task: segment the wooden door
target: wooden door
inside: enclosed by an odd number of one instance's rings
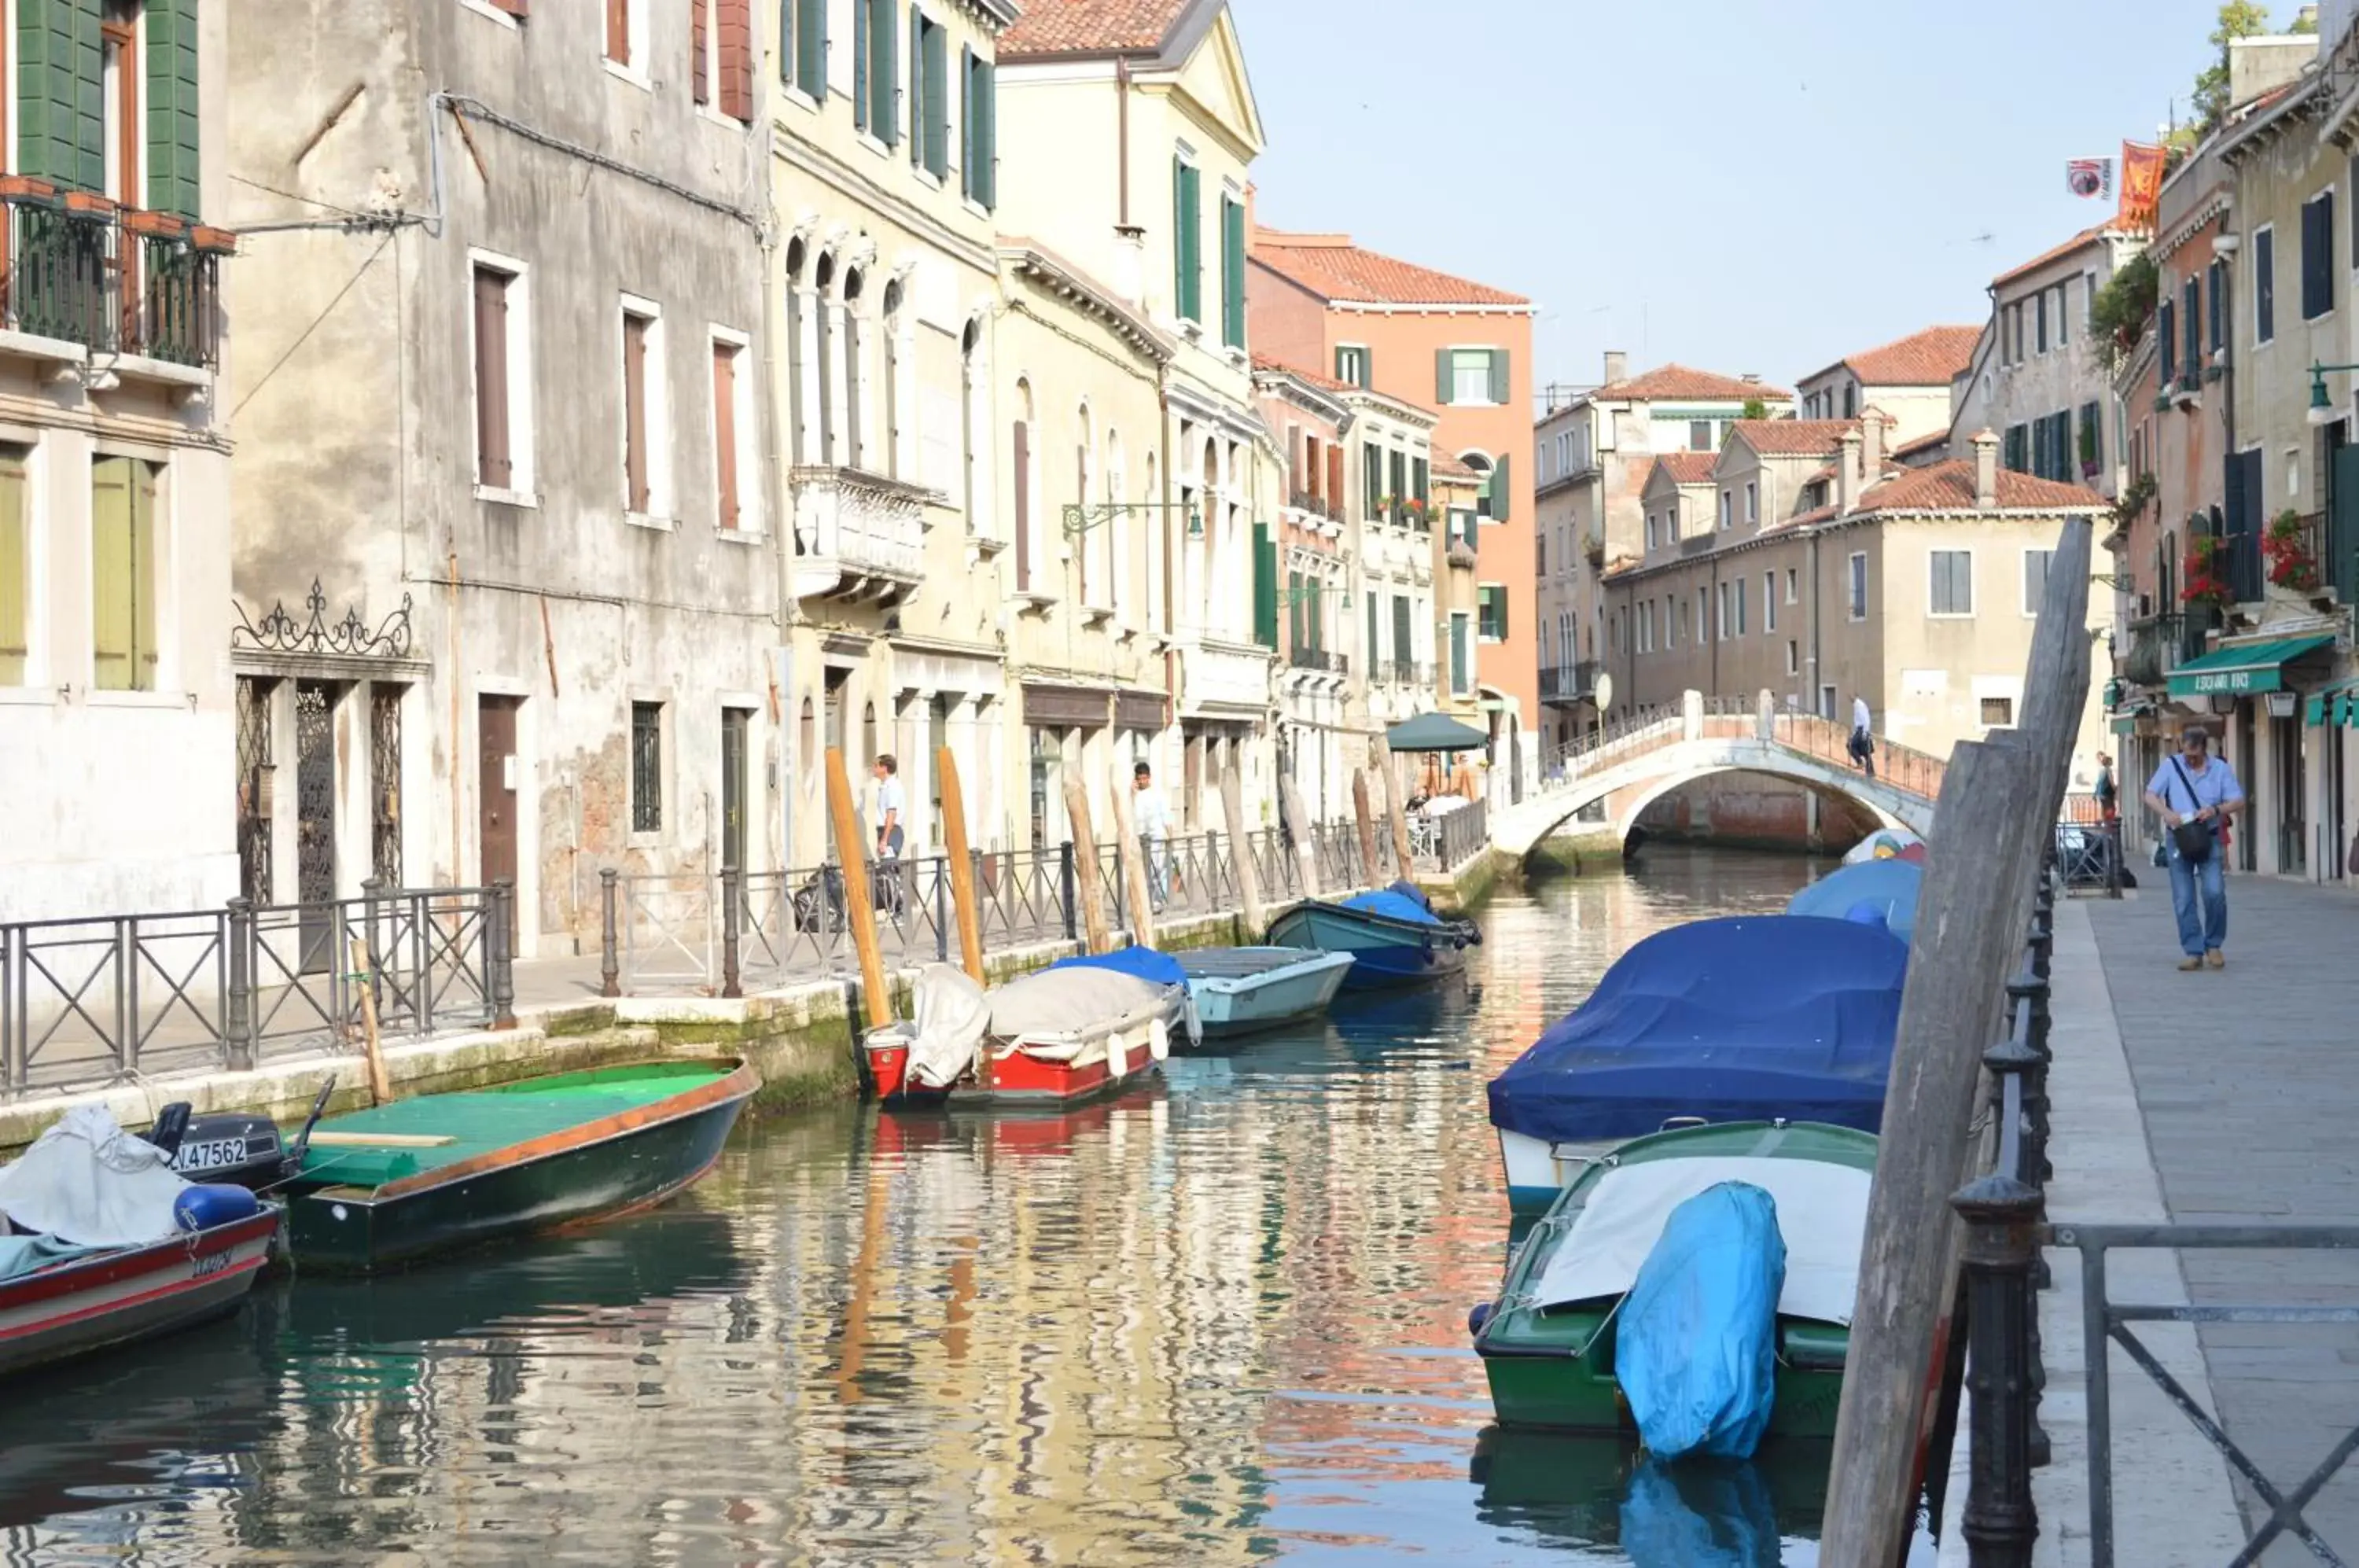
[[[488,695],[480,697],[478,717],[480,845],[479,885],[487,887],[503,878],[514,885],[518,872],[518,787],[521,765],[516,742],[519,698]]]

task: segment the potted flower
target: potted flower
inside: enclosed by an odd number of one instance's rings
[[[2317,560],[2309,541],[2302,517],[2288,508],[2273,520],[2262,539],[2262,550],[2267,565],[2270,583],[2303,593],[2317,591],[2321,581]]]
[[[2223,609],[2234,601],[2225,575],[2225,542],[2217,536],[2197,535],[2190,543],[2182,562],[2183,585],[2180,599],[2190,606],[2215,611]]]

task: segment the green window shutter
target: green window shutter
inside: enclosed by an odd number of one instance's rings
[[[1358,385],[1364,389],[1373,389],[1373,346],[1361,349]]]
[[[1187,245],[1189,168],[1176,154],[1172,163],[1174,292],[1173,300],[1175,315],[1187,316],[1188,271]]]
[[[796,51],[798,85],[814,100],[824,100],[827,91],[827,0],[796,0],[799,5]]]
[[[975,158],[975,58],[971,48],[962,46],[959,103],[961,187],[962,195],[970,199],[975,196],[974,176]]]
[[[1447,407],[1451,403],[1452,383],[1452,352],[1448,349],[1436,350],[1436,398],[1439,405]]]
[[[926,29],[924,58],[924,92],[927,141],[926,162],[928,169],[938,177],[946,177],[948,171],[949,138],[947,30],[938,25]]]
[[[1510,384],[1509,352],[1504,349],[1492,349],[1489,355],[1489,385],[1491,400],[1495,404],[1506,405],[1509,399]]]
[[[1175,309],[1180,319],[1201,321],[1201,205],[1199,171],[1191,164],[1174,157],[1175,220]]]
[[[1259,645],[1273,648],[1277,647],[1277,609],[1276,553],[1266,523],[1255,523],[1253,528],[1255,637]]]
[[[1430,499],[1430,469],[1429,461],[1423,457],[1412,460],[1412,495],[1421,505]]]
[[[1301,573],[1290,571],[1288,574],[1288,623],[1289,649],[1307,646],[1304,639],[1303,624],[1304,601]]]
[[[19,7],[17,46],[19,172],[83,190],[100,190],[105,181],[101,0],[53,0],[48,4]]]
[[[871,82],[876,94],[871,117],[877,135],[889,147],[898,147],[901,132],[898,110],[900,95],[897,6],[893,0],[877,0],[872,26],[875,33],[875,64]]]
[[[1510,517],[1512,495],[1511,461],[1507,454],[1502,453],[1495,462],[1490,485],[1491,507],[1488,515],[1495,520],[1506,520]]]
[[[854,27],[853,50],[853,93],[855,127],[865,131],[871,127],[872,91],[872,16],[870,0],[853,0],[853,10]]]
[[[924,84],[923,36],[925,28],[923,12],[913,3],[908,11],[909,36],[909,90],[906,95],[908,115],[908,136],[910,158],[913,168],[924,166],[927,142]]]
[[[24,685],[28,652],[27,604],[30,590],[26,514],[26,452],[20,449],[0,450],[0,686]]]
[[[1224,196],[1222,204],[1223,257],[1223,338],[1228,346],[1244,347],[1245,343],[1245,238],[1243,204]]]
[[[130,690],[134,682],[134,636],[132,459],[109,457],[94,460],[92,471],[93,685],[102,690]]]
[[[1372,444],[1363,444],[1363,517],[1372,520],[1379,518],[1379,502],[1383,493],[1383,457],[1380,449]]]
[[[1373,680],[1377,660],[1379,617],[1377,595],[1371,591],[1364,593],[1365,603],[1366,637],[1363,657],[1366,668],[1364,673]]]
[[[1308,580],[1307,638],[1311,648],[1323,649],[1323,619],[1321,608],[1321,584],[1315,576]]]
[[[150,0],[146,9],[147,120],[148,208],[197,220],[200,209],[197,0]]]

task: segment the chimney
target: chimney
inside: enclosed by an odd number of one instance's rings
[[[1613,385],[1627,378],[1627,356],[1624,351],[1605,351],[1603,357],[1603,384]]]
[[[1995,509],[1998,469],[1997,458],[1999,440],[1991,430],[1985,429],[1973,436],[1975,509],[1985,511]]]
[[[1871,408],[1863,417],[1862,493],[1882,482],[1885,461],[1885,442],[1888,420],[1880,411]]]
[[[1839,452],[1836,463],[1836,506],[1839,515],[1848,515],[1854,510],[1860,492],[1859,479],[1862,437],[1857,430],[1846,429],[1839,438]]]
[[[1110,276],[1106,280],[1118,299],[1136,308],[1144,308],[1144,261],[1145,230],[1136,224],[1117,225]]]

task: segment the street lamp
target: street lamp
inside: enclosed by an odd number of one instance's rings
[[[2329,365],[2315,363],[2311,365],[2312,386],[2307,422],[2314,426],[2332,425],[2343,417],[2343,413],[2333,405],[2324,379],[2328,374],[2359,370],[2359,364]]]
[[[1094,506],[1069,504],[1062,506],[1062,530],[1067,538],[1077,538],[1096,528],[1123,517],[1136,513],[1183,511],[1187,514],[1187,538],[1201,540],[1205,532],[1201,511],[1195,502],[1173,502],[1105,503]]]

